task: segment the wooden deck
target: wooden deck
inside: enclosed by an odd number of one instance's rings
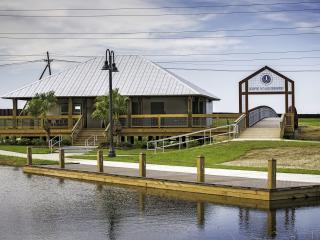
[[[24,173],[37,174],[58,177],[92,181],[118,184],[156,189],[168,190],[210,195],[217,196],[233,197],[241,199],[246,199],[266,201],[280,201],[296,199],[304,199],[316,197],[320,197],[320,185],[312,183],[293,182],[283,181],[277,181],[277,189],[267,189],[267,180],[242,178],[237,177],[207,176],[204,183],[196,182],[196,176],[195,174],[148,170],[146,177],[139,177],[137,170],[126,168],[104,167],[104,173],[99,173],[96,166],[75,164],[67,164],[65,169],[60,169],[59,166],[25,166]]]

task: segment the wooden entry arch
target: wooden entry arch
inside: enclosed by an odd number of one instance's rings
[[[245,113],[248,117],[249,107],[249,95],[268,95],[281,94],[285,96],[285,113],[289,113],[295,109],[295,86],[294,81],[283,75],[277,71],[267,66],[265,66],[242,80],[239,83],[239,113]],[[249,120],[250,119],[246,118],[246,125],[249,126]],[[289,96],[291,99],[291,104],[289,107]]]

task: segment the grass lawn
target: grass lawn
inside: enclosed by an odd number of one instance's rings
[[[320,144],[319,142],[287,141],[250,141],[242,142],[238,142],[231,142],[213,145],[209,145],[198,147],[182,150],[173,150],[163,153],[159,151],[155,154],[152,150],[147,152],[147,162],[153,164],[187,166],[195,166],[196,160],[195,162],[196,157],[202,154],[206,157],[206,167],[213,168],[244,169],[259,170],[265,170],[265,168],[256,167],[234,166],[225,166],[221,164],[238,159],[253,150],[257,150],[294,147],[307,148],[305,147],[314,148],[319,148]],[[132,149],[128,150],[116,150],[118,157],[110,159],[111,161],[132,162],[138,162],[138,154],[146,150],[136,149]],[[96,160],[96,151],[93,151],[81,156],[73,156],[73,158],[79,158]],[[320,173],[320,171],[294,169],[282,170],[288,172]],[[108,150],[104,149],[105,159],[108,160],[107,155]],[[123,155],[125,156],[118,156]]]
[[[18,167],[22,167],[26,165],[26,159],[24,158],[9,156],[0,155],[0,165],[11,166]],[[34,159],[33,162],[33,164],[38,165],[50,165],[57,164],[57,162],[56,161],[46,160],[40,160]]]
[[[299,118],[299,126],[311,126],[320,127],[320,118]]]
[[[15,152],[22,153],[26,153],[27,149],[27,146],[11,145],[0,145],[0,150],[10,151]],[[32,146],[32,152],[35,154],[46,154],[51,153],[50,149],[47,147],[38,147],[34,146],[33,148]]]

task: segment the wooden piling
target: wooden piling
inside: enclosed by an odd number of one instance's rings
[[[103,159],[103,150],[98,150],[97,153],[97,164],[98,172],[104,172]]]
[[[204,182],[205,180],[205,157],[202,155],[201,155],[197,157],[197,182]]]
[[[65,168],[65,156],[64,149],[60,149],[59,152],[59,162],[60,168]]]
[[[144,153],[140,153],[139,158],[139,176],[142,177],[146,177],[146,154]]]
[[[32,165],[32,148],[31,147],[27,147],[27,165],[30,166]]]
[[[271,189],[275,189],[276,187],[276,160],[274,159],[270,159],[272,160],[268,160],[268,188]]]

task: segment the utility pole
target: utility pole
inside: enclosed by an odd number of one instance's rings
[[[41,80],[43,76],[47,69],[48,69],[49,73],[50,76],[51,74],[51,62],[54,60],[50,59],[49,53],[48,51],[46,52],[47,58],[43,60],[47,63],[39,79],[40,80]]]

